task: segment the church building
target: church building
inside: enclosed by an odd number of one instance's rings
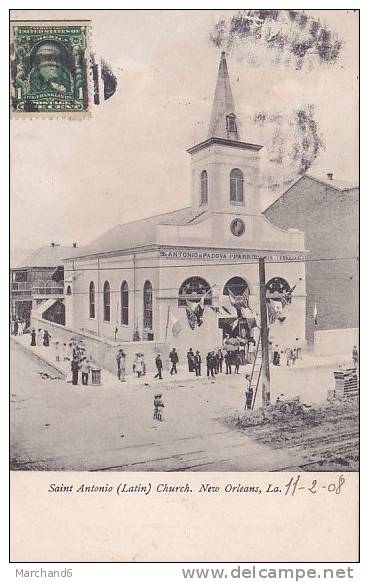
[[[286,297],[284,317],[276,320],[271,331],[272,340],[282,345],[292,345],[296,338],[305,340],[305,259],[304,234],[296,229],[283,230],[271,224],[262,212],[259,179],[259,155],[262,146],[244,141],[240,133],[237,114],[232,94],[225,53],[222,52],[207,138],[187,149],[191,159],[192,192],[190,207],[114,227],[86,247],[80,249],[80,254],[65,261],[65,293],[66,327],[117,342],[147,341],[168,343],[169,348],[175,346],[182,355],[191,347],[202,352],[221,346],[225,335],[246,335],[258,332],[248,326],[248,321],[259,312],[259,283],[258,258],[265,257],[266,265],[267,297],[277,305]]]

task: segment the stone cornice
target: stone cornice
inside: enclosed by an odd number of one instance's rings
[[[254,151],[259,151],[263,146],[255,144],[252,144],[244,142],[215,137],[212,137],[208,139],[187,149],[187,152],[191,154],[201,150],[214,144],[219,145],[224,145],[230,147],[241,149],[246,149]]]

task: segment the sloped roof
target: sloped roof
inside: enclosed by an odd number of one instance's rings
[[[191,206],[178,210],[115,226],[103,234],[90,244],[80,249],[78,256],[84,256],[122,250],[127,250],[155,243],[156,241],[156,227],[159,225],[171,225],[182,226],[199,222],[203,219],[204,211],[194,210]]]
[[[288,194],[289,191],[300,181],[305,178],[325,185],[334,190],[342,192],[350,190],[359,188],[358,182],[352,181],[340,180],[334,179],[336,178],[331,179],[326,176],[309,174],[306,173],[297,179],[293,184],[289,186],[285,192],[284,192],[266,208],[263,210],[263,214],[267,212],[271,207]]]
[[[72,257],[81,254],[81,249],[67,246],[62,246],[54,245],[56,246],[47,245],[36,250],[23,260],[21,264],[17,265],[18,268],[45,267],[52,267],[63,266],[63,260],[68,256]]]
[[[22,267],[22,264],[23,266],[27,257],[28,259],[29,253],[30,252],[15,250],[11,250],[10,253],[10,267],[13,269]]]
[[[324,184],[334,189],[341,191],[353,189],[360,187],[357,181],[338,180],[335,178],[329,179],[327,175],[323,176],[315,174],[310,173],[304,175],[311,179]]]

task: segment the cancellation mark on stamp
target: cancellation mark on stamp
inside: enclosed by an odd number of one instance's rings
[[[88,115],[89,107],[88,73],[89,61],[89,21],[46,21],[42,22],[30,21],[11,22],[11,117],[69,117],[82,118]]]

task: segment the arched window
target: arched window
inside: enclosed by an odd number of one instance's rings
[[[144,285],[143,294],[143,325],[144,329],[152,330],[153,325],[152,298],[152,286],[150,281],[146,281]]]
[[[230,203],[243,204],[244,202],[244,196],[243,185],[244,179],[242,171],[236,168],[231,171],[230,176]]]
[[[236,117],[234,113],[230,113],[230,114],[226,116],[227,131],[235,133],[236,131],[237,133],[236,121]]]
[[[110,322],[110,285],[108,281],[107,280],[104,284],[103,291],[103,296],[104,316],[104,321],[109,322]]]
[[[249,294],[249,288],[247,282],[243,278],[239,277],[234,277],[227,281],[224,287],[223,291],[223,295],[229,295],[230,293],[238,297],[242,296],[245,292]]]
[[[207,204],[208,202],[208,175],[206,169],[201,172],[200,184],[201,188],[200,187],[201,195],[201,204]]]
[[[187,306],[187,300],[194,302],[199,302],[204,295],[206,296],[204,302],[207,306],[212,304],[212,294],[210,286],[207,281],[199,277],[191,277],[183,282],[179,290],[178,306]]]
[[[274,300],[280,300],[284,297],[289,303],[291,300],[291,288],[288,282],[284,279],[280,277],[274,277],[267,282],[266,287],[266,298]]]
[[[66,295],[72,295],[72,293],[71,286],[69,285],[67,286]]]
[[[121,285],[121,324],[124,325],[128,325],[129,321],[129,290],[128,285],[126,281],[123,281]]]
[[[95,285],[93,281],[91,281],[89,287],[89,317],[91,318],[95,318]]]

